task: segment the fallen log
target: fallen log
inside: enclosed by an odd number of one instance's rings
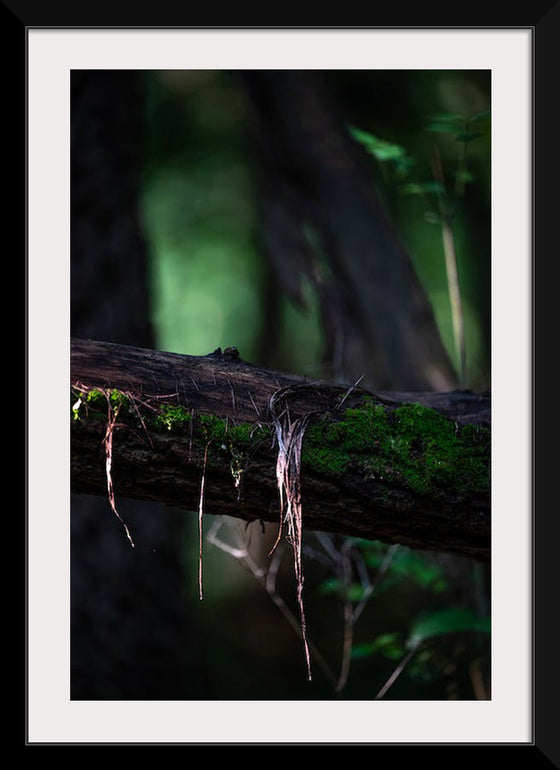
[[[288,440],[299,439],[298,454],[290,455],[301,506],[303,528],[401,544],[414,548],[450,552],[488,561],[490,557],[490,395],[459,391],[448,393],[370,393],[357,386],[344,386],[260,368],[242,360],[235,347],[201,356],[188,356],[88,340],[71,340],[71,487],[73,492],[108,496],[117,512],[119,497],[155,500],[190,511],[237,517],[246,520],[279,521],[283,516],[278,470],[280,457],[290,459]]]

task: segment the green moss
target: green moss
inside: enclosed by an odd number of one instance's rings
[[[395,412],[396,430],[401,434],[406,445],[403,460],[403,472],[410,486],[418,491],[430,491],[436,488],[454,490],[459,494],[480,493],[488,489],[490,481],[490,432],[488,428],[470,425],[461,428],[434,411],[417,405],[401,406]]]
[[[269,438],[271,435],[270,429],[266,426],[262,425],[256,425],[252,423],[243,423],[236,425],[229,425],[227,436],[229,441],[235,446],[248,448],[265,439]]]
[[[104,391],[97,389],[88,390],[84,400],[89,409],[96,411],[107,411],[107,399],[106,394]]]
[[[182,432],[186,429],[193,430],[195,435],[200,437],[206,442],[210,442],[238,450],[252,447],[257,442],[270,435],[269,429],[265,426],[256,425],[252,423],[244,423],[236,424],[211,414],[194,414],[183,407],[174,405],[161,405],[158,413],[153,422],[154,426],[174,432]]]
[[[146,424],[156,429],[180,433],[192,429],[206,441],[221,442],[239,448],[248,448],[271,435],[270,430],[267,426],[248,422],[236,424],[211,414],[195,414],[183,406],[170,404],[159,404],[156,415],[150,414],[144,415]],[[71,391],[71,406],[73,419],[78,419],[82,412],[82,407],[86,406],[88,415],[107,416],[107,394],[113,410],[118,409],[121,415],[128,410],[133,417],[138,412],[130,409],[130,398],[121,391],[114,389],[109,392],[94,388],[80,395]]]
[[[435,411],[417,404],[402,405],[391,411],[368,399],[361,407],[346,410],[340,419],[335,421],[329,417],[310,427],[305,436],[302,454],[303,464],[319,473],[343,475],[356,465],[371,478],[386,482],[404,484],[417,494],[432,494],[454,492],[460,496],[487,491],[489,486],[490,460],[490,431],[486,428],[470,425],[460,428]]]
[[[130,405],[130,399],[126,394],[118,390],[105,391],[101,389],[91,389],[85,393],[81,393],[77,398],[75,392],[71,392],[72,400],[72,416],[74,420],[80,420],[85,413],[95,418],[107,416],[108,406],[108,400],[112,409],[122,415],[127,411]]]
[[[170,431],[181,431],[191,424],[192,417],[189,411],[182,407],[174,405],[162,404],[160,407],[159,412],[154,419],[154,426],[164,428]]]
[[[115,411],[119,410],[119,414],[121,414],[129,408],[130,404],[130,398],[125,394],[119,390],[113,389],[109,395],[109,399],[111,406]]]
[[[338,474],[342,474],[347,470],[349,463],[363,455],[369,455],[379,449],[387,438],[389,431],[387,414],[384,408],[367,400],[362,408],[348,409],[343,414],[343,419],[334,421],[329,416],[309,427],[305,435],[302,452],[302,462],[320,472]]]
[[[303,468],[325,475],[342,476],[354,468],[371,480],[379,480],[384,485],[393,483],[407,486],[417,494],[455,494],[459,497],[488,492],[490,481],[490,429],[472,425],[459,427],[435,411],[417,404],[404,404],[390,410],[368,397],[360,407],[349,409],[335,416],[330,415],[309,426],[305,434],[302,451]],[[180,405],[159,404],[156,416],[146,415],[144,421],[148,428],[183,433],[188,432],[191,439],[209,443],[231,457],[232,467],[239,468],[251,452],[264,440],[270,441],[271,427],[249,423],[237,424],[210,414],[195,414]],[[107,419],[107,391],[93,389],[77,397],[72,393],[72,416],[75,421],[86,415],[95,419]],[[119,418],[137,419],[137,410],[130,408],[130,399],[117,389],[108,393],[112,408],[119,411]]]
[[[210,414],[199,414],[196,418],[196,423],[206,441],[224,442],[227,432],[227,425],[226,420],[222,419]]]
[[[240,449],[247,449],[253,446],[260,441],[270,436],[270,431],[268,427],[251,423],[242,423],[236,424],[228,420],[220,418],[210,414],[198,414],[195,419],[196,425],[204,437],[208,441],[219,442]]]

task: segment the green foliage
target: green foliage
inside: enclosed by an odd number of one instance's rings
[[[101,390],[97,389],[93,389],[88,391],[85,397],[85,403],[88,407],[94,411],[107,411],[107,398],[105,392]]]
[[[399,591],[414,586],[425,608],[417,613],[406,629],[393,630],[389,628],[352,646],[351,658],[356,661],[378,657],[397,664],[394,670],[395,677],[399,675],[406,665],[409,679],[420,682],[429,683],[441,678],[443,670],[455,665],[454,651],[460,649],[466,660],[476,661],[485,647],[490,633],[490,617],[478,615],[466,606],[455,604],[450,598],[446,602],[445,591],[451,597],[451,587],[442,566],[433,562],[428,555],[400,548],[396,558],[392,560],[390,567],[376,588],[376,594],[390,588],[390,596],[399,596]],[[380,569],[387,556],[387,545],[364,541],[360,545],[360,550],[370,570]]]
[[[416,159],[402,146],[380,138],[369,132],[354,126],[348,126],[349,133],[365,150],[381,163],[388,163],[394,167],[396,183],[404,176],[408,176],[408,181],[398,185],[398,190],[405,195],[421,195],[429,206],[429,213],[438,217],[430,221],[439,221],[440,217],[452,218],[456,203],[449,197],[449,193],[442,179],[418,180],[410,177],[411,170],[419,165]],[[432,116],[427,121],[423,129],[428,132],[450,134],[456,141],[465,146],[478,138],[485,136],[486,130],[473,130],[473,125],[478,126],[489,120],[490,112],[485,110],[470,117],[455,113],[444,113]],[[455,171],[455,191],[462,190],[465,183],[474,181],[474,175],[465,169],[465,158],[463,155]],[[435,201],[428,196],[435,193]]]
[[[420,552],[405,548],[400,548],[391,560],[390,568],[376,588],[377,593],[382,593],[414,584],[417,589],[435,595],[440,595],[449,588],[447,577],[443,568],[438,564],[430,560]],[[349,586],[340,578],[330,577],[321,584],[319,591],[320,595],[326,595],[336,594],[354,603],[361,602],[368,593],[368,586],[354,581]],[[387,545],[380,542],[355,539],[355,543],[368,570],[373,574],[380,570],[387,556]]]
[[[439,133],[451,133],[457,141],[464,142],[469,142],[478,137],[484,136],[485,131],[473,131],[473,124],[477,125],[489,120],[491,111],[487,110],[468,117],[461,114],[453,113],[446,113],[434,115],[428,118],[424,130]]]
[[[428,560],[423,553],[403,548],[396,553],[391,562],[391,567],[380,586],[380,591],[404,581],[411,581],[420,588],[438,594],[448,589],[448,581],[442,566],[432,561]],[[362,541],[360,548],[364,560],[370,569],[378,571],[386,557],[387,545],[377,542]]]
[[[372,641],[360,644],[355,646],[352,651],[352,657],[355,659],[366,658],[378,653],[391,660],[398,660],[402,658],[406,651],[401,634],[394,632],[381,634]]]
[[[85,413],[96,418],[100,416],[106,419],[109,408],[118,413],[122,416],[127,412],[130,406],[130,398],[120,390],[114,389],[106,391],[102,389],[94,388],[82,393],[76,399],[76,393],[71,392],[71,396],[72,402],[71,407],[73,420],[79,420]]]
[[[464,124],[464,116],[456,113],[444,113],[431,116],[427,121],[425,127],[425,131],[457,133],[457,131],[461,131]]]
[[[439,182],[431,180],[421,183],[415,182],[411,182],[401,185],[399,189],[402,194],[409,195],[419,195],[432,194],[434,193],[440,195],[445,193],[445,187]]]
[[[365,148],[367,152],[374,156],[377,160],[383,163],[390,162],[393,166],[395,173],[399,176],[404,176],[416,163],[415,159],[400,145],[380,138],[372,134],[354,126],[349,126],[348,130],[352,137]]]
[[[416,648],[425,642],[439,636],[447,634],[475,632],[486,634],[490,632],[490,621],[488,617],[480,618],[470,611],[462,607],[449,607],[422,616],[416,620],[411,629],[407,641],[407,647]]]
[[[464,196],[466,185],[474,182],[474,175],[467,167],[467,148],[475,140],[486,135],[485,123],[489,120],[489,110],[467,117],[458,113],[441,113],[433,116],[426,121],[425,130],[429,133],[448,135],[461,146],[455,166],[452,185],[446,180],[439,149],[434,150],[431,163],[433,179],[424,180],[412,177],[412,169],[418,165],[415,159],[400,145],[390,143],[362,129],[350,126],[348,130],[352,137],[381,164],[391,165],[394,172],[394,183],[400,194],[420,197],[425,206],[424,221],[441,226],[446,270],[451,318],[454,340],[454,354],[462,387],[467,387],[467,356],[464,314],[458,271],[456,237],[452,226],[459,210],[459,202]]]
[[[352,544],[355,565],[361,565],[353,573],[353,579],[350,583],[347,576],[330,577],[321,584],[319,594],[324,597],[335,596],[346,605],[351,604],[353,623],[360,617],[366,603],[370,604],[364,632],[353,629],[350,657],[354,664],[386,672],[389,663],[394,673],[388,678],[386,673],[382,691],[386,691],[405,669],[405,687],[441,686],[447,672],[455,669],[460,655],[462,665],[480,661],[487,652],[491,621],[486,615],[474,612],[468,602],[462,603],[456,594],[452,569],[448,571],[446,559],[437,559],[432,554],[354,537]],[[471,575],[473,591],[479,580],[478,570],[473,569]],[[364,566],[368,577],[364,579]]]

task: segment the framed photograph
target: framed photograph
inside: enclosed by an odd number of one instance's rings
[[[25,18],[27,189],[27,745],[73,744],[491,746],[555,748],[539,743],[535,709],[533,435],[534,131],[536,27],[181,27],[35,25]],[[361,548],[353,531],[354,577],[340,594],[339,577],[321,573],[334,542],[339,566],[346,547],[335,539],[303,543],[303,565],[315,555],[321,577],[306,572],[307,625],[313,681],[303,669],[301,609],[295,597],[255,588],[256,569],[247,577],[239,563],[239,542],[221,535],[222,516],[203,516],[204,486],[197,501],[206,536],[202,566],[202,530],[166,508],[157,518],[121,498],[116,458],[114,496],[102,495],[103,513],[75,514],[70,480],[79,473],[68,426],[90,394],[73,391],[68,411],[71,341],[76,338],[201,358],[215,353],[297,376],[340,384],[342,401],[366,386],[376,393],[428,391],[476,394],[491,403],[491,473],[489,553],[432,556],[428,535]],[[376,236],[390,268],[408,251],[442,349],[421,348],[413,288],[385,330],[382,304],[394,307],[408,268],[374,296],[374,258],[357,264],[363,241]],[[373,223],[377,205],[358,189],[364,178],[329,123],[331,99],[380,203],[396,225],[398,248]],[[377,586],[371,574],[357,585],[372,564],[384,580],[377,607],[350,640],[344,613],[358,610]],[[355,368],[359,335],[369,325],[380,330],[373,371]],[[448,475],[473,480],[477,461],[460,459]],[[109,480],[111,433],[96,443]],[[322,641],[327,651],[333,683],[316,668]],[[245,465],[228,461],[236,491],[242,484]],[[476,613],[456,598],[466,580]],[[183,646],[180,664],[164,628],[170,616],[169,634]],[[257,596],[253,611],[238,600],[242,592]],[[262,528],[273,541],[278,527],[265,518]],[[249,527],[254,548],[262,526],[256,519]],[[286,544],[297,551],[297,517]],[[436,361],[430,370],[414,363],[416,356]],[[284,633],[292,647],[286,659],[280,649]],[[204,569],[205,596],[195,587]],[[398,372],[407,349],[408,375]],[[266,271],[259,260],[265,250],[271,256]],[[381,375],[395,353],[391,377]],[[300,632],[289,627],[288,604]],[[407,608],[390,615],[401,596]]]

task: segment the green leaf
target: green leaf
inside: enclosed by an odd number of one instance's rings
[[[407,157],[405,149],[399,145],[381,139],[372,134],[354,126],[348,126],[349,134],[358,142],[371,154],[375,156],[377,160],[382,162],[399,160],[400,161]]]
[[[403,185],[399,188],[400,192],[407,195],[416,194],[432,193],[439,194],[445,194],[445,187],[440,182],[434,181],[429,181],[422,183],[411,183]]]
[[[318,594],[324,596],[334,594],[338,594],[353,602],[357,602],[360,601],[364,594],[365,588],[359,584],[353,584],[347,587],[344,582],[336,578],[332,578],[323,582],[318,589]]]
[[[416,165],[416,161],[412,156],[406,155],[402,157],[395,160],[395,172],[396,176],[402,178],[407,176],[411,168]]]
[[[455,113],[440,113],[431,116],[427,119],[434,122],[443,123],[465,123],[465,116],[461,114]]]
[[[433,211],[426,211],[424,214],[425,220],[431,224],[441,224],[443,220],[442,217]]]
[[[432,122],[426,124],[425,131],[448,133],[455,133],[459,132],[463,130],[463,124],[460,125],[452,123]]]
[[[368,149],[378,160],[384,162],[384,161],[399,160],[405,156],[405,152],[403,148],[398,145],[387,142],[379,141],[374,144],[370,145]]]
[[[461,632],[477,632],[490,633],[490,621],[488,617],[478,618],[471,612],[463,608],[448,608],[422,617],[415,622],[407,640],[407,647],[415,648],[425,641],[439,635]]]
[[[363,131],[363,130],[351,125],[347,127],[351,136],[357,141],[363,144],[365,144],[375,139],[375,137],[367,132]]]
[[[352,602],[359,602],[363,598],[365,591],[364,586],[357,584],[353,584],[347,588],[346,595],[347,599]]]
[[[472,141],[477,138],[484,136],[484,134],[479,132],[469,132],[465,133],[461,133],[456,136],[456,141],[467,143]]]
[[[441,113],[429,117],[425,126],[425,131],[448,133],[455,133],[464,131],[466,120],[464,116],[456,113]]]
[[[403,655],[405,651],[402,640],[399,634],[395,633],[386,633],[378,636],[372,641],[357,645],[352,650],[352,658],[363,658],[368,657],[378,652],[391,659],[400,659]]]
[[[439,580],[444,580],[444,573],[441,567],[422,555],[412,550],[401,550],[399,556],[393,561],[392,568],[393,572],[399,574],[405,579],[414,581],[424,588],[429,588]]]
[[[474,181],[474,175],[470,171],[466,170],[459,170],[456,175],[456,181],[463,183],[469,183]]]
[[[437,578],[431,585],[431,589],[436,593],[441,593],[447,590],[447,584],[445,580],[441,578]]]
[[[354,646],[351,653],[351,657],[357,659],[368,657],[374,654],[375,651],[374,642],[369,642]]]
[[[399,191],[403,194],[408,195],[418,194],[422,194],[422,185],[415,183],[407,183],[399,187]]]
[[[489,118],[491,114],[491,110],[487,110],[477,113],[469,118],[469,123],[472,122],[479,122],[485,120]]]
[[[379,568],[385,559],[389,549],[387,545],[378,541],[362,541],[360,546],[365,563],[372,568]]]

